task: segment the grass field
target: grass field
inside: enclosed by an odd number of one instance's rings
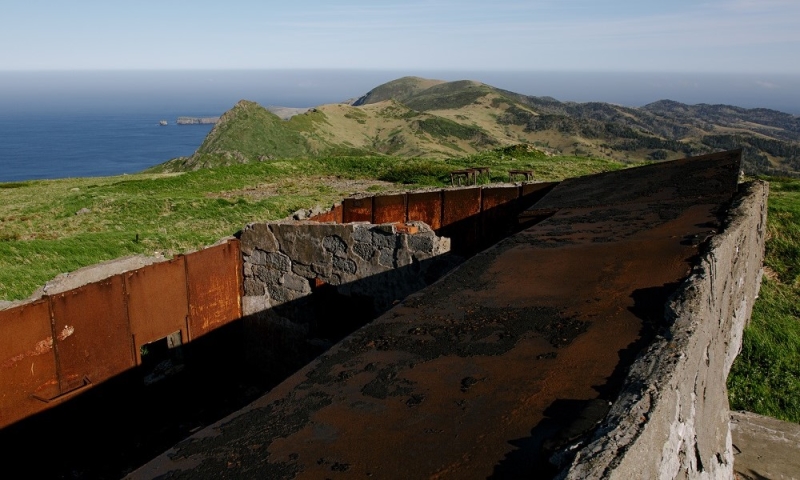
[[[745,331],[742,351],[734,364],[728,379],[729,395],[732,409],[741,409],[793,422],[800,422],[800,180],[776,178],[766,178],[770,183],[768,222],[768,238],[766,243],[765,274],[758,299],[755,303],[750,326]]]
[[[541,180],[554,180],[601,171],[623,168],[623,164],[612,161],[573,157],[547,157],[539,152],[511,148],[476,156],[445,161],[369,156],[270,161],[200,170],[178,174],[142,174],[113,177],[33,181],[0,184],[0,300],[23,299],[56,275],[99,262],[134,254],[170,256],[200,248],[236,232],[249,222],[280,219],[301,208],[326,207],[357,191],[395,190],[447,184],[450,170],[479,165],[492,167],[493,180],[506,180],[508,169],[533,168]]]

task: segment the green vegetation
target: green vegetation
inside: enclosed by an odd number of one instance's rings
[[[112,177],[34,181],[0,184],[0,299],[23,299],[56,275],[96,263],[133,254],[153,255],[158,252],[168,256],[203,247],[237,231],[249,222],[280,219],[299,209],[331,205],[357,190],[377,191],[449,184],[449,171],[472,166],[491,166],[493,180],[506,180],[508,169],[533,168],[539,180],[553,180],[624,167],[615,161],[565,157],[547,157],[535,149],[520,146],[517,153],[511,148],[476,156],[449,160],[413,159],[368,155],[273,160],[203,169],[176,174],[141,174]]]
[[[279,158],[288,158],[308,155],[307,139],[299,132],[312,131],[315,122],[324,121],[324,114],[317,112],[311,112],[293,117],[293,122],[286,122],[254,102],[241,101],[229,111],[224,114],[192,157],[175,159],[147,170],[152,173],[188,170]]]
[[[410,107],[419,111],[451,109],[458,109],[472,104],[482,97],[493,92],[493,88],[486,85],[470,81],[457,81],[436,85],[429,88],[409,99],[405,103]]]
[[[770,182],[770,192],[768,216],[768,239],[766,245],[765,268],[766,272],[757,301],[754,306],[751,322],[745,332],[742,351],[734,364],[728,379],[728,385],[731,408],[745,410],[793,422],[800,422],[800,181],[783,178],[767,178]]]
[[[364,105],[392,99],[403,102],[430,87],[444,82],[442,81],[425,79],[417,77],[403,77],[378,86],[357,101],[354,105]]]
[[[420,130],[435,137],[443,138],[449,136],[464,140],[472,139],[487,134],[481,128],[463,125],[443,117],[430,117],[423,120],[418,121],[417,124]]]

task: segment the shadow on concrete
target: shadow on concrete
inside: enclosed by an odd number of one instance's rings
[[[430,285],[463,262],[464,258],[459,255],[448,253],[342,285],[323,284],[316,286],[312,283],[312,293],[305,297],[276,306],[271,309],[246,316],[242,319],[248,334],[244,341],[244,347],[249,363],[260,370],[260,375],[277,384],[329,349],[333,345],[386,312],[409,295]],[[393,301],[379,300],[363,292],[372,292],[391,287],[398,295]],[[362,292],[344,294],[343,292]]]
[[[570,399],[558,399],[544,410],[544,418],[531,431],[531,436],[514,440],[509,443],[516,448],[497,464],[490,478],[497,480],[511,478],[552,479],[571,460],[578,448],[571,448],[577,445],[583,445],[608,412],[611,404],[620,392],[630,367],[638,356],[652,341],[655,335],[668,325],[664,324],[664,310],[670,298],[677,290],[681,283],[675,282],[656,287],[637,289],[630,295],[635,304],[628,310],[643,322],[638,338],[626,348],[618,352],[619,362],[605,384],[592,387],[599,393],[598,398],[586,400]]]

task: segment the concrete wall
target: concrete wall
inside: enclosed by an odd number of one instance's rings
[[[709,247],[699,260],[698,265],[666,307],[665,315],[671,326],[655,340],[632,366],[621,393],[589,443],[580,449],[562,478],[575,479],[616,478],[733,478],[733,463],[726,381],[732,362],[740,350],[743,332],[759,289],[765,240],[768,186],[763,181],[740,185],[740,192],[729,212],[725,230],[711,239]]]

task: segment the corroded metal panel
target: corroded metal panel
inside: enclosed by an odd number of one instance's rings
[[[343,209],[341,204],[337,204],[332,207],[329,211],[310,217],[309,220],[322,223],[327,222],[342,223],[342,213]]]
[[[332,208],[331,213],[333,217],[332,221],[338,223],[343,223],[343,207],[342,203],[337,205]]]
[[[60,382],[62,395],[105,380],[134,366],[130,334],[124,296],[124,282],[121,274],[79,288],[51,296],[54,330],[56,334],[55,347],[60,369]]]
[[[357,222],[361,221],[372,222],[373,202],[373,197],[367,197],[365,198],[348,198],[343,200],[343,223]]]
[[[375,196],[373,202],[373,224],[406,222],[406,195],[402,194],[390,195]]]
[[[478,251],[482,243],[479,238],[481,203],[481,188],[471,188],[467,189],[449,190],[444,191],[441,235],[451,238],[451,251],[463,255],[470,255]]]
[[[36,398],[54,398],[60,393],[59,389],[52,334],[49,304],[47,298],[21,306],[0,311],[0,429],[46,408],[47,404]]]
[[[188,313],[185,261],[184,257],[177,257],[169,261],[153,264],[124,274],[131,331],[135,344],[135,353],[137,364],[141,363],[141,346],[166,337],[174,332],[181,331],[181,337],[184,342],[189,341],[186,329]]]
[[[511,233],[517,224],[517,217],[518,200],[521,188],[513,185],[513,187],[502,187],[484,188],[482,194],[481,228],[479,242],[484,247],[492,244]]]
[[[512,187],[500,187],[484,188],[482,194],[482,209],[486,211],[497,206],[510,204],[520,196],[520,187],[514,186]]]
[[[435,230],[441,228],[442,208],[442,191],[433,192],[407,193],[407,215],[408,221],[421,221],[425,223]]]
[[[309,220],[322,223],[327,222],[334,222],[334,215],[332,209],[331,211],[325,212],[314,216],[309,218]]]
[[[188,285],[189,313],[189,337],[190,341],[241,317],[241,254],[238,240],[235,240],[190,254],[185,257]]]
[[[443,203],[442,226],[446,226],[478,214],[481,210],[481,188],[466,188],[468,189],[446,190],[443,193]]]

